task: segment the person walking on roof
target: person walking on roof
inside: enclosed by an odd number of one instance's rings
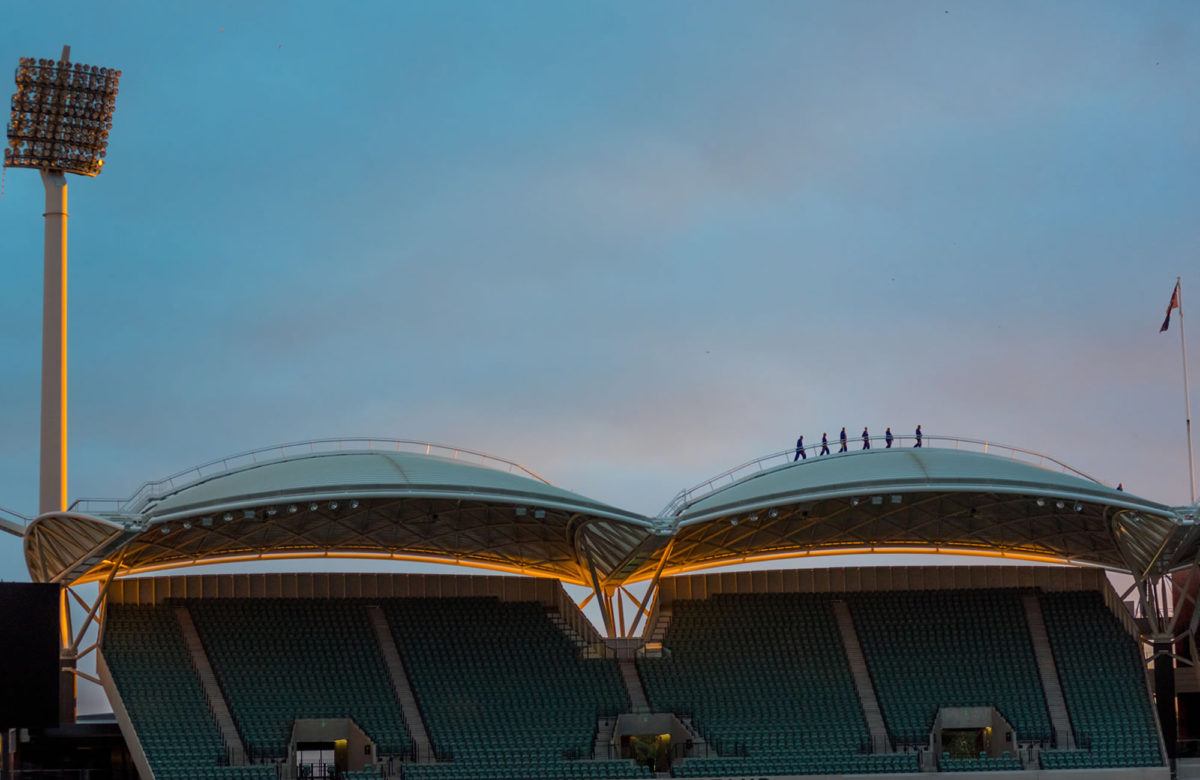
[[[915,437],[916,441],[914,445],[915,448],[919,448],[922,447],[922,437],[923,437],[921,425],[918,425],[915,432]]]
[[[800,459],[806,459],[803,435],[802,435],[797,439],[795,455],[793,461],[797,461]]]
[[[870,438],[868,429],[865,425],[863,431],[861,438],[862,440],[862,450],[870,450]]]
[[[845,427],[843,426],[840,433],[840,444],[839,453],[844,453],[848,451],[848,439]]]
[[[827,433],[823,432],[822,437],[822,444],[821,449],[819,455],[826,455],[830,454],[829,443],[828,444]]]
[[[891,448],[893,443],[893,438],[894,438],[889,426],[885,431],[885,448]]]

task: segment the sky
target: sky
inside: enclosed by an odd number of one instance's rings
[[[1200,194],[1200,6],[1186,2],[715,2],[597,3],[34,2],[6,0],[0,63],[58,55],[124,70],[106,171],[94,180],[71,178],[70,495],[128,497],[142,482],[252,447],[330,436],[379,436],[445,442],[514,458],[562,486],[631,510],[655,513],[680,489],[746,460],[837,429],[954,434],[1042,450],[1105,481],[1169,505],[1188,501],[1178,320],[1167,335],[1157,332],[1177,274],[1200,301],[1197,222]],[[41,281],[41,184],[33,171],[7,170],[0,188],[0,505],[30,515],[36,510]],[[0,538],[0,579],[26,579],[19,539]]]

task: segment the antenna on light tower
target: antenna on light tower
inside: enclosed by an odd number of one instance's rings
[[[64,46],[60,60],[21,58],[16,71],[16,85],[3,160],[4,167],[39,169],[45,189],[44,282],[39,514],[67,509],[67,260],[68,196],[65,173],[95,177],[103,168],[121,71],[70,62],[70,46]]]

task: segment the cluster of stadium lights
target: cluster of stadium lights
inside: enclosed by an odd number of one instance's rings
[[[12,98],[10,122],[7,129],[8,145],[4,153],[4,166],[53,170],[91,176],[99,174],[104,164],[121,71],[68,62],[64,60],[21,58],[16,73],[16,91]]]
[[[244,509],[237,513],[233,512],[225,512],[218,518],[224,523],[232,523],[235,519],[250,520],[256,520],[262,518],[273,518],[283,511],[290,515],[298,514],[303,505],[292,503],[282,508],[275,506],[268,507],[260,511],[253,509]],[[324,503],[325,508],[330,511],[337,511],[344,506],[352,510],[358,509],[361,505],[359,499],[351,499],[347,502],[332,500]],[[204,516],[199,519],[200,526],[207,528],[212,527],[216,521],[215,516]],[[316,512],[322,508],[322,503],[314,501],[308,503],[306,507],[309,512]],[[194,526],[192,520],[185,520],[180,524],[184,530],[190,529]],[[167,535],[172,531],[171,526],[163,524],[160,528],[160,533]]]
[[[1063,500],[1056,500],[1054,503],[1054,507],[1059,510],[1064,510],[1068,504]],[[1081,502],[1075,501],[1072,506],[1073,511],[1080,514],[1084,508]],[[1038,507],[1045,507],[1047,504],[1047,499],[1038,497],[1036,503]]]
[[[514,515],[518,517],[526,517],[529,513],[529,507],[519,506],[514,507]],[[545,509],[534,508],[531,515],[536,519],[544,519],[546,515]]]

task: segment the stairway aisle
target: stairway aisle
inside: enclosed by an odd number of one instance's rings
[[[1075,749],[1073,730],[1060,683],[1056,664],[1050,644],[1039,599],[1036,594],[1028,594],[1022,597],[1029,630],[1051,721],[1058,742],[1057,747],[1061,749]]]
[[[846,657],[848,661],[870,734],[873,753],[892,752],[891,741],[885,725],[853,620],[847,602],[840,600],[835,600],[832,605]]]
[[[630,699],[633,713],[649,713],[650,709],[644,689],[633,658],[620,658],[619,667],[622,679]]]
[[[222,691],[212,668],[190,612],[186,606],[176,606],[175,612],[183,637],[199,679],[204,689],[211,711],[219,729],[229,754],[230,763],[234,765],[244,764],[246,760],[246,752]]]
[[[408,676],[385,615],[379,605],[368,605],[366,609],[389,673],[397,699],[401,706],[404,719],[414,744],[416,762],[432,763],[434,759],[430,738],[414,694],[411,688]]]

